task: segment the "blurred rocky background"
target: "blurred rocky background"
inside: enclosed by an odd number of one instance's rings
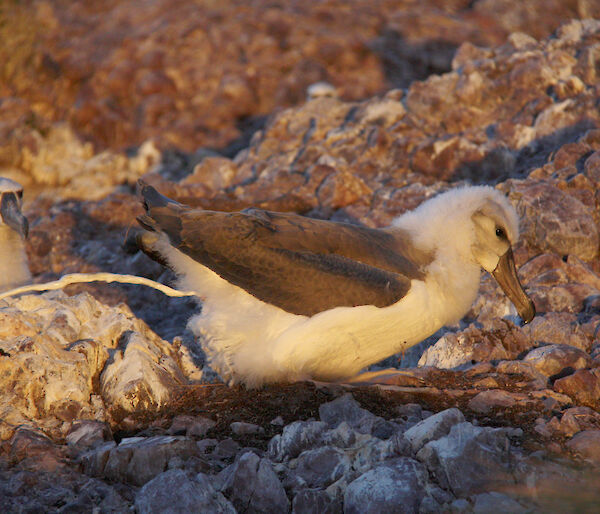
[[[27,247],[35,282],[46,282],[66,273],[102,271],[137,274],[167,283],[174,277],[138,251],[133,242],[139,208],[134,185],[140,176],[179,201],[211,209],[236,210],[252,205],[380,227],[437,192],[466,183],[491,183],[507,194],[522,216],[522,236],[515,253],[523,284],[536,303],[538,317],[522,328],[495,282],[483,276],[481,293],[467,317],[410,351],[381,364],[405,369],[349,385],[298,384],[270,386],[258,391],[226,388],[204,364],[202,353],[184,323],[200,307],[188,299],[170,299],[141,287],[94,284],[0,301],[0,503],[7,512],[163,511],[292,512],[598,512],[600,500],[595,482],[600,465],[600,20],[600,3],[592,0],[482,0],[270,2],[198,1],[3,1],[0,6],[0,173],[25,185],[25,212],[31,224]]]

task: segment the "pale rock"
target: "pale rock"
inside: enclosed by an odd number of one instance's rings
[[[410,442],[413,452],[417,452],[427,443],[447,435],[453,425],[464,422],[465,419],[462,413],[456,408],[452,408],[440,412],[429,417],[410,428],[404,433],[404,437]]]
[[[60,437],[61,423],[81,419],[108,420],[105,405],[110,409],[120,408],[130,411],[143,407],[156,408],[166,402],[175,386],[185,381],[176,361],[176,356],[171,346],[155,334],[123,304],[113,307],[102,304],[89,294],[83,293],[70,297],[61,292],[51,292],[38,295],[27,295],[16,298],[9,298],[0,303],[0,346],[11,358],[0,358],[0,386],[5,392],[0,401],[0,411],[5,413],[3,420],[28,420],[55,435]],[[5,438],[12,434],[10,428],[0,423]]]
[[[174,359],[170,356],[164,342],[156,337],[150,339],[137,332],[129,332],[122,343],[125,347],[125,351],[117,350],[113,355],[113,361],[110,366],[106,367],[100,377],[100,383],[102,395],[112,408],[121,408],[127,411],[133,411],[139,409],[151,410],[166,404],[171,398],[172,393],[177,387],[185,383],[185,377]]]
[[[359,473],[365,472],[377,465],[391,458],[412,455],[410,444],[401,432],[397,432],[393,436],[383,442],[377,438],[364,435],[360,437],[355,445],[346,452],[352,459],[352,469]]]
[[[269,443],[268,452],[271,459],[277,462],[297,457],[302,451],[319,446],[323,439],[324,434],[328,427],[327,423],[312,421],[296,421],[284,427],[282,434],[274,436]]]
[[[140,514],[149,514],[158,512],[175,513],[209,512],[223,514],[235,514],[236,510],[230,502],[219,492],[215,491],[208,476],[201,473],[192,476],[181,469],[173,469],[160,474],[143,486],[137,493],[135,499],[136,512]]]

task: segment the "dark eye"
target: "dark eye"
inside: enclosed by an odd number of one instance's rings
[[[505,231],[502,229],[503,228],[497,227],[495,232],[497,237],[503,239],[507,238],[506,237]]]

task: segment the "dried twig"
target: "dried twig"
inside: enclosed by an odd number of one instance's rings
[[[65,275],[58,280],[46,283],[28,285],[20,287],[1,293],[0,294],[0,300],[9,297],[24,293],[35,291],[44,291],[61,289],[69,285],[77,283],[86,283],[98,281],[110,283],[113,282],[144,285],[157,290],[168,296],[173,297],[201,296],[193,291],[180,291],[146,278],[132,275],[126,275],[100,272],[88,274],[84,273],[77,273]]]

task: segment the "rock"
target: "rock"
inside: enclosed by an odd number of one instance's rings
[[[113,409],[121,408],[126,411],[133,411],[137,409],[151,410],[167,403],[176,387],[184,383],[185,379],[181,370],[174,359],[169,357],[162,342],[149,340],[137,332],[132,332],[125,335],[121,344],[126,348],[113,354],[113,363],[103,371],[100,377],[100,382],[103,396]]]
[[[265,433],[265,431],[262,427],[255,424],[242,422],[233,422],[230,426],[233,433],[238,436],[247,435],[261,435]]]
[[[285,491],[267,459],[262,459],[252,452],[246,452],[231,467],[228,476],[221,489],[224,494],[238,511],[253,513],[276,513],[287,512],[290,507]]]
[[[471,494],[484,491],[511,480],[510,467],[510,445],[504,433],[500,430],[475,426],[467,422],[452,426],[448,435],[437,440],[428,443],[417,453],[417,458],[426,465],[429,470],[437,479],[442,488],[449,488],[457,496],[467,496]]]
[[[305,489],[298,492],[294,497],[292,504],[292,514],[311,514],[316,512],[326,514],[342,514],[342,503],[340,500],[331,498],[325,491],[314,489]]]
[[[173,469],[160,474],[143,486],[135,496],[135,510],[140,513],[168,512],[173,513],[196,512],[235,513],[236,511],[230,502],[220,493],[214,490],[208,477],[201,473],[191,476],[183,470]]]
[[[377,467],[365,473],[349,484],[344,495],[344,513],[365,513],[396,512],[417,513],[424,493],[423,484],[426,479],[426,472],[421,464],[412,459],[406,458],[399,458]]]
[[[484,514],[493,514],[498,512],[509,513],[522,513],[529,512],[529,510],[513,499],[504,494],[496,492],[489,492],[476,495],[473,498],[473,513]]]
[[[488,413],[492,410],[498,408],[505,408],[514,406],[517,402],[517,401],[510,392],[497,389],[492,389],[494,390],[483,391],[479,393],[469,401],[468,405],[471,410],[480,413]]]
[[[342,396],[330,402],[322,404],[319,408],[319,413],[321,420],[329,425],[329,427],[334,428],[344,421],[352,428],[361,433],[371,433],[380,422],[379,418],[361,407],[354,399],[350,393],[347,393]]]
[[[521,329],[531,338],[532,342],[546,344],[565,344],[586,351],[589,349],[590,339],[583,331],[581,325],[578,321],[576,315],[566,312],[549,312],[540,316],[536,316],[533,321]],[[540,273],[537,277],[528,282],[534,284],[542,280],[544,273]],[[557,283],[555,279],[549,278],[549,284]],[[556,273],[556,269],[545,273],[550,274]]]
[[[548,182],[539,182],[535,183],[523,182],[518,183],[514,182],[512,188],[511,199],[517,199],[517,209],[522,221],[521,226],[521,238],[530,245],[542,251],[548,251],[562,255],[573,254],[585,261],[590,261],[597,256],[600,240],[597,227],[594,221],[591,210],[573,197],[563,192]]]
[[[410,442],[413,452],[417,452],[427,443],[431,441],[447,435],[453,425],[464,422],[465,419],[462,413],[456,408],[452,408],[437,413],[418,423],[404,433],[404,437]]]
[[[318,446],[322,441],[324,432],[327,430],[328,426],[325,422],[297,421],[284,427],[282,434],[274,436],[269,443],[269,455],[274,461],[278,462],[296,457],[303,451]]]
[[[26,427],[18,427],[15,432],[9,443],[9,461],[12,465],[19,463],[22,468],[26,469],[32,467],[37,470],[52,472],[56,472],[65,465],[63,455],[63,450],[42,433]]]
[[[107,441],[112,440],[112,435],[109,424],[103,422],[88,420],[80,420],[73,423],[69,432],[66,436],[66,441],[68,445],[80,450],[92,448],[103,444]]]
[[[203,438],[209,430],[216,426],[216,422],[209,418],[185,415],[179,415],[174,418],[168,432],[171,435],[186,435],[189,437]]]
[[[344,452],[336,448],[329,446],[325,446],[311,450],[307,450],[301,453],[296,460],[296,465],[295,472],[309,488],[316,488],[323,489],[348,474],[351,468],[349,459]]]
[[[566,394],[579,404],[589,407],[596,410],[600,409],[600,368],[595,368],[591,370],[582,369],[577,371],[573,374],[555,381],[553,386],[555,391]]]
[[[117,481],[125,481],[137,485],[142,485],[166,470],[169,462],[174,457],[180,457],[186,460],[195,455],[199,455],[199,451],[194,441],[178,436],[156,436],[148,438],[138,437],[123,439],[118,446],[111,448],[108,453],[102,473],[106,478]]]
[[[479,329],[472,326],[463,331],[455,333],[446,333],[432,346],[425,350],[419,361],[418,366],[432,366],[445,369],[452,369],[476,362],[498,359],[507,359],[511,357],[502,343],[502,338],[492,333],[485,334]]]
[[[587,367],[591,364],[591,359],[589,355],[578,348],[567,345],[546,345],[532,350],[522,359],[526,362],[531,362],[536,369],[545,376],[550,377],[570,372]]]
[[[585,459],[592,462],[596,465],[600,464],[600,430],[584,430],[574,435],[572,439],[567,443],[567,447]]]
[[[85,418],[108,421],[105,404],[115,411],[128,412],[140,408],[155,409],[169,399],[174,387],[186,381],[176,362],[173,348],[154,333],[124,305],[113,307],[103,304],[88,294],[67,297],[63,292],[53,292],[35,296],[29,295],[5,300],[4,307],[0,306],[0,339],[3,348],[12,357],[0,359],[1,378],[0,384],[6,392],[0,400],[0,410],[3,414],[0,424],[0,438],[10,437],[12,424],[18,420],[26,420],[58,437],[62,436],[61,427],[65,424],[65,433],[73,420]]]

